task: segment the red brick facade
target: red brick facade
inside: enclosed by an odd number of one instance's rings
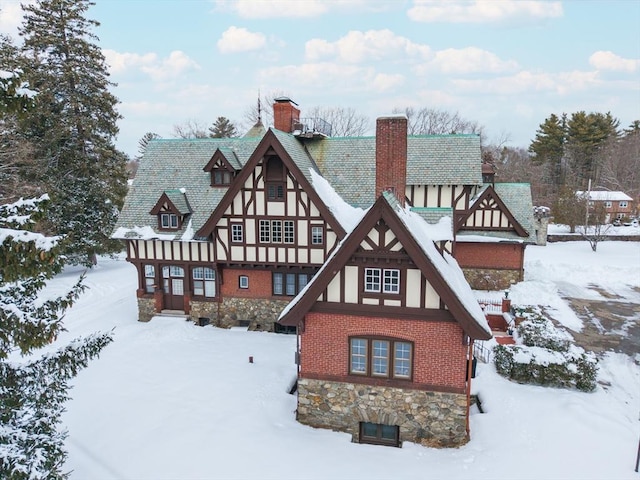
[[[454,256],[461,268],[477,268],[500,269],[508,269],[521,270],[523,267],[525,246],[524,243],[477,243],[459,242],[455,244]]]
[[[259,298],[270,298],[272,295],[272,276],[270,271],[260,270],[224,269],[223,274],[223,282],[221,286],[221,291],[222,297]],[[247,276],[249,281],[249,289],[244,289],[239,288],[239,276]]]
[[[383,191],[392,190],[404,206],[404,201],[406,181],[407,143],[407,118],[403,116],[395,116],[378,118],[376,129],[376,196],[380,195]]]
[[[317,313],[309,312],[306,316],[304,331],[301,335],[301,377],[332,379],[338,381],[357,382],[363,378],[349,374],[349,336],[368,336],[391,337],[413,342],[413,375],[412,382],[407,382],[406,388],[421,389],[428,389],[463,392],[465,387],[467,346],[463,345],[463,331],[457,323],[449,322],[438,322]]]

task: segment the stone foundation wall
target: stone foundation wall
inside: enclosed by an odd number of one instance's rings
[[[359,422],[368,422],[399,426],[400,440],[413,442],[432,447],[455,447],[465,444],[469,438],[466,431],[467,401],[465,394],[460,394],[426,391],[307,379],[301,378],[298,382],[298,402],[297,419],[302,423],[312,426],[351,433],[354,442],[359,442]]]
[[[463,268],[464,275],[472,289],[483,290],[502,290],[510,288],[512,284],[514,284],[520,281],[520,270],[500,270],[492,269],[470,268]]]
[[[245,298],[225,298],[222,303],[212,302],[201,302],[192,300],[190,304],[190,316],[196,323],[200,317],[209,318],[211,324],[219,327],[226,328],[239,325],[243,322],[248,322],[249,330],[273,331],[275,322],[282,311],[289,302],[285,300],[255,299]]]
[[[155,302],[154,298],[138,297],[138,320],[142,322],[146,322],[150,321],[155,314]]]

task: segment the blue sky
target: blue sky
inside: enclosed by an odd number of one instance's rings
[[[98,0],[87,15],[101,23],[96,32],[108,62],[122,116],[117,146],[132,157],[136,154],[138,141],[149,130],[167,138],[172,136],[173,126],[191,120],[207,127],[220,115],[248,128],[246,112],[256,103],[259,89],[264,95],[285,94],[298,103],[303,115],[314,107],[350,107],[372,120],[398,107],[433,108],[457,113],[484,126],[487,142],[507,140],[508,145],[527,147],[540,124],[552,113],[611,112],[625,127],[640,116],[640,0],[605,1],[412,0]],[[13,34],[20,19],[18,0],[0,0],[0,31]]]

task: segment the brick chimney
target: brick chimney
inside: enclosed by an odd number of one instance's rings
[[[376,198],[384,191],[390,191],[394,193],[400,203],[404,208],[405,202],[407,148],[407,129],[408,121],[406,115],[394,115],[378,118],[376,128]]]
[[[287,97],[279,97],[274,100],[273,110],[274,114],[274,127],[279,130],[290,133],[294,130],[294,123],[299,123],[300,111],[297,107],[297,104]]]

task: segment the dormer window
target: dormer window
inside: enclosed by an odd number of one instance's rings
[[[179,224],[177,215],[172,213],[161,213],[160,216],[160,228],[165,229],[177,229]]]
[[[207,164],[203,169],[206,172],[210,172],[211,178],[211,187],[225,187],[231,184],[237,170],[241,168],[239,161],[235,153],[232,149],[225,147],[219,147],[215,152]]]
[[[230,185],[232,177],[232,173],[224,169],[213,169],[212,172],[212,186],[216,185],[217,186],[226,186]]]
[[[191,213],[191,209],[187,200],[184,188],[183,189],[168,190],[163,193],[154,207],[150,212],[151,215],[157,216],[159,230],[177,230],[181,229],[186,217]]]
[[[285,183],[284,166],[280,158],[274,156],[268,158],[266,166],[266,181],[267,199],[270,201],[283,201],[284,199]]]

